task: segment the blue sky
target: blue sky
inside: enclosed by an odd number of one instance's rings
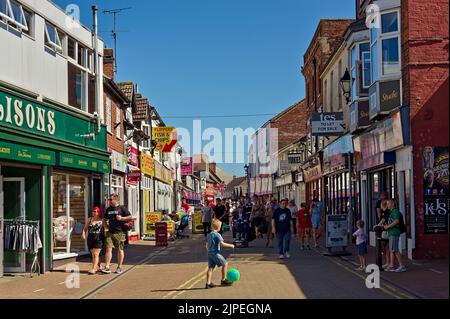
[[[192,118],[174,119],[169,116],[256,114],[277,113],[304,98],[304,81],[299,69],[303,64],[303,55],[321,18],[354,18],[354,0],[330,0],[314,1],[292,0],[71,0],[53,0],[63,8],[72,3],[80,6],[82,23],[92,26],[91,5],[98,4],[100,13],[99,19],[100,31],[112,30],[112,16],[104,15],[102,10],[129,7],[133,8],[118,15],[117,29],[121,31],[118,36],[118,81],[132,80],[138,84],[142,94],[148,97],[168,125],[192,129]],[[257,128],[272,116],[256,116],[258,117],[214,118],[202,119],[202,127],[216,127],[223,131],[226,127]],[[233,175],[243,175],[243,164],[220,164]],[[113,46],[112,37],[105,31],[101,35],[109,47]]]

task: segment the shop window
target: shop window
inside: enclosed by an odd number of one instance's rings
[[[84,252],[86,251],[86,245],[81,236],[84,224],[87,217],[88,207],[87,208],[88,193],[87,178],[83,176],[70,175],[64,174],[54,174],[53,179],[53,251],[54,255],[69,254]]]

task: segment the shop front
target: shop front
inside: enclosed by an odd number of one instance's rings
[[[106,150],[106,131],[104,126],[98,127],[94,119],[71,109],[45,101],[38,101],[35,95],[16,89],[0,86],[0,199],[0,220],[4,226],[12,221],[37,225],[43,247],[37,251],[42,272],[53,268],[53,260],[74,256],[88,251],[85,243],[81,238],[81,230],[91,206],[102,202],[102,195],[103,174],[109,172],[109,154]],[[1,244],[0,257],[3,270],[7,272],[18,272],[29,271],[33,259],[31,255],[13,247],[6,249]]]
[[[316,198],[323,199],[323,188],[322,190],[323,185],[322,176],[323,176],[322,169],[322,152],[313,157],[302,166],[305,185],[306,201],[308,206],[312,200]]]
[[[283,199],[287,199],[289,200],[294,199],[293,194],[293,182],[292,173],[288,173],[281,176],[275,180],[275,184],[277,192],[278,197],[280,200]]]
[[[409,142],[409,110],[406,108],[402,108],[377,124],[372,130],[368,132],[353,138],[356,164],[356,169],[360,177],[360,198],[361,218],[365,220],[369,230],[376,224],[376,206],[381,196],[381,192],[386,192],[388,196],[396,201],[397,207],[401,210],[405,217],[407,225],[410,223],[412,211],[410,203],[410,197],[405,195],[409,194],[412,186],[410,181],[411,171],[411,148],[408,146]],[[374,244],[373,237],[370,244]],[[411,235],[409,229],[407,235]],[[403,241],[403,247],[405,247],[404,238]]]

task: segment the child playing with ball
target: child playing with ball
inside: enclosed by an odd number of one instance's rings
[[[212,232],[207,235],[207,240],[206,247],[208,254],[208,264],[206,289],[214,288],[216,285],[212,283],[212,274],[215,267],[222,267],[222,275],[221,286],[231,286],[232,282],[228,281],[226,278],[228,268],[228,264],[226,260],[220,253],[220,247],[234,248],[234,245],[232,244],[225,243],[222,237],[218,232],[221,228],[221,220],[213,219],[211,226]]]

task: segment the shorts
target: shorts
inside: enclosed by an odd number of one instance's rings
[[[362,242],[364,243],[361,243],[357,245],[358,249],[358,255],[363,256],[367,254],[367,246],[366,242]]]
[[[100,239],[100,234],[89,234],[87,240],[87,245],[89,250],[96,249],[102,249],[103,245],[103,240]]]
[[[312,226],[314,229],[318,229],[320,226],[320,215],[313,215],[312,218]]]
[[[398,236],[389,236],[389,248],[391,252],[399,252],[399,241],[400,237]]]
[[[311,228],[307,227],[309,228],[301,228],[297,229],[299,230],[298,234],[299,232],[299,239],[303,239],[305,237],[310,237],[311,233]]]
[[[125,233],[121,232],[116,233],[112,233],[108,232],[106,235],[105,242],[106,248],[113,248],[113,247],[117,249],[122,250],[124,249],[125,237]]]
[[[208,254],[208,266],[209,268],[222,267],[226,265],[227,263],[226,259],[220,254]]]

